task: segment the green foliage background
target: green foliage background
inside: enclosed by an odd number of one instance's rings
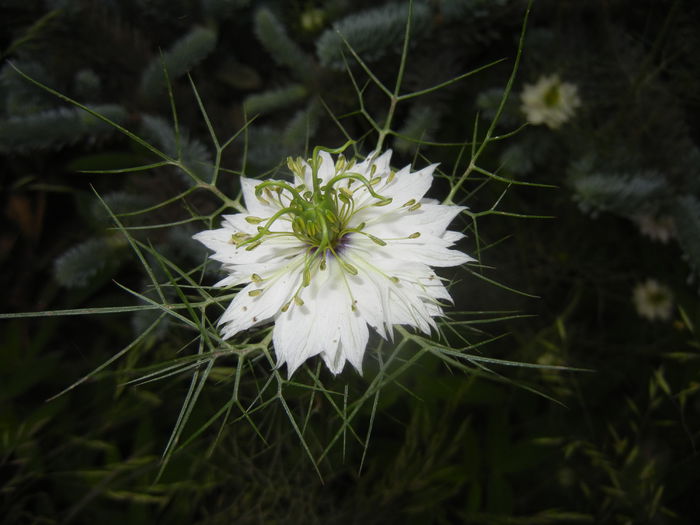
[[[7,225],[0,238],[3,313],[130,307],[116,314],[4,319],[0,333],[0,520],[4,523],[607,523],[693,524],[698,521],[700,411],[698,270],[700,262],[700,7],[691,1],[614,0],[560,1],[535,0],[520,68],[498,130],[505,134],[525,123],[517,96],[524,85],[552,72],[577,85],[583,103],[573,120],[556,130],[533,126],[488,147],[485,160],[499,177],[515,181],[506,191],[481,179],[462,189],[458,198],[476,212],[498,201],[506,211],[552,219],[528,219],[494,214],[481,218],[465,249],[482,252],[483,272],[453,273],[455,333],[444,337],[489,342],[478,349],[487,358],[594,369],[593,373],[519,367],[494,367],[499,376],[450,368],[410,338],[399,350],[399,361],[413,361],[403,374],[360,408],[354,431],[371,437],[365,447],[343,434],[342,444],[324,449],[335,433],[325,400],[288,388],[287,404],[305,415],[307,446],[324,456],[314,467],[280,404],[194,435],[230,398],[238,364],[233,358],[216,361],[169,463],[160,476],[162,454],[188,392],[191,369],[159,381],[125,384],[176,358],[191,356],[190,335],[174,323],[162,322],[147,331],[158,315],[115,285],[115,281],[151,297],[140,263],[92,191],[91,185],[126,227],[171,225],[132,232],[137,239],[186,269],[201,265],[207,253],[190,238],[219,204],[170,165],[136,173],[87,173],[155,162],[151,154],[107,125],[30,84],[4,62],[0,71],[0,143],[3,211]],[[163,1],[6,0],[0,4],[0,49],[21,71],[136,132],[196,174],[205,173],[216,157],[186,74],[190,74],[217,132],[226,137],[246,131],[223,152],[222,165],[263,177],[289,155],[301,155],[316,144],[334,147],[371,129],[365,117],[384,118],[387,102],[352,59],[335,27],[383,83],[396,77],[408,9],[407,2],[191,0]],[[395,150],[393,164],[440,162],[444,175],[434,194],[447,193],[460,146],[471,138],[476,113],[492,119],[512,65],[527,3],[519,0],[435,0],[415,3],[404,88],[418,92],[504,57],[509,60],[399,107],[385,145]],[[631,298],[634,285],[651,277],[671,287],[677,307],[670,322],[639,318]],[[635,220],[639,214],[674,217],[677,235],[664,245],[641,234]],[[361,389],[382,363],[367,357],[364,379],[347,369],[336,381],[317,372],[332,389]],[[139,337],[137,349],[57,399],[45,402]],[[182,126],[179,139],[174,133],[162,65],[166,64]],[[242,402],[252,403],[266,377],[251,372],[241,388]],[[222,172],[220,190],[232,198],[238,193],[237,175]],[[132,213],[180,194],[187,196],[144,216]],[[477,275],[496,280],[538,299],[490,285]],[[217,269],[206,266],[204,279],[213,282]],[[360,100],[347,70],[360,82]],[[385,343],[379,355],[395,350]]]

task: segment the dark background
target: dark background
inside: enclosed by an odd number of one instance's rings
[[[271,367],[260,355],[246,364],[240,399],[261,406],[250,414],[235,407],[228,422],[204,425],[230,400],[240,362],[233,355],[218,360],[163,470],[162,456],[186,398],[193,369],[140,385],[124,384],[197,353],[192,334],[172,320],[163,321],[127,354],[58,399],[46,401],[126,347],[158,316],[150,311],[94,315],[94,309],[144,304],[115,283],[154,298],[143,267],[96,197],[98,193],[127,226],[172,225],[133,232],[134,237],[186,270],[201,267],[206,251],[189,238],[218,213],[221,202],[170,166],[130,173],[84,173],[153,163],[159,159],[117,131],[18,76],[8,61],[32,78],[98,111],[173,156],[176,149],[162,63],[167,67],[182,128],[182,160],[196,172],[214,160],[209,133],[186,75],[189,71],[219,137],[233,136],[255,114],[258,118],[223,154],[220,191],[234,198],[239,174],[267,177],[290,155],[304,155],[308,145],[340,146],[348,132],[365,155],[377,140],[359,110],[358,98],[331,27],[337,26],[380,80],[393,87],[403,40],[407,3],[218,0],[0,1],[0,141],[3,225],[0,246],[2,313],[87,309],[84,315],[4,318],[0,332],[0,520],[4,523],[555,523],[698,523],[700,400],[697,269],[700,262],[700,31],[700,9],[695,1],[535,0],[518,72],[496,132],[510,133],[525,122],[519,99],[523,86],[551,73],[576,86],[582,103],[571,120],[558,129],[530,125],[510,138],[490,144],[479,164],[513,184],[473,176],[455,199],[475,212],[488,210],[508,188],[498,210],[550,218],[532,219],[492,214],[452,225],[469,235],[461,248],[473,255],[480,246],[482,268],[447,270],[455,303],[441,325],[445,343],[476,345],[471,352],[508,361],[582,368],[585,372],[511,366],[457,367],[409,342],[401,348],[390,371],[421,355],[375,395],[369,385],[394,347],[372,336],[362,378],[349,368],[336,378],[320,372],[325,388],[361,401],[350,433],[333,442],[342,420],[328,399],[298,385],[285,385],[285,400],[299,426],[308,418],[302,443],[274,391],[257,398]],[[506,62],[398,107],[392,129],[411,140],[389,136],[394,165],[442,163],[431,197],[442,198],[466,162],[458,146],[471,138],[477,111],[482,133],[493,117],[513,64],[527,4],[519,0],[417,1],[403,92],[422,90],[503,57]],[[650,278],[668,287],[675,301],[670,319],[648,320],[636,311],[632,290]],[[641,233],[637,217],[672,217],[676,233],[664,244]],[[367,114],[382,121],[389,101],[371,82],[362,93]],[[125,216],[183,193],[188,195],[149,213]],[[362,89],[368,77],[348,56],[348,67]],[[310,386],[317,363],[312,360],[297,382]],[[216,280],[216,267],[196,273],[208,285]]]

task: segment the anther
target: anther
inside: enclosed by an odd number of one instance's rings
[[[373,235],[367,233],[366,235],[375,243],[381,246],[386,246],[387,244],[386,242],[379,238]]]
[[[421,206],[421,203],[417,203],[409,207],[409,211],[414,211],[418,210]]]
[[[410,200],[403,204],[402,207],[408,207],[413,205],[416,203],[415,199],[410,199]]]
[[[251,280],[255,283],[257,284],[262,282],[263,280],[258,274],[254,273],[251,276]]]
[[[230,240],[229,239],[229,244],[238,244],[247,239],[249,236],[240,232],[237,233],[233,234],[232,233]]]
[[[415,232],[408,236],[409,239],[415,239],[420,237],[420,232]]]
[[[263,292],[263,290],[261,289],[256,289],[248,292],[248,295],[252,297],[256,297],[261,295]]]
[[[265,221],[264,220],[264,219],[258,217],[252,216],[248,216],[246,217],[245,218],[246,222],[250,223],[251,224],[259,224]]]
[[[351,274],[352,275],[356,275],[359,273],[358,272],[357,268],[341,259],[339,259],[339,261],[344,270]]]
[[[245,250],[247,251],[251,251],[256,248],[261,244],[261,241],[259,240],[257,241],[256,241],[247,246],[246,246]]]
[[[399,282],[399,278],[395,276],[390,276],[389,278],[394,284],[398,284]]]
[[[293,298],[294,302],[297,306],[302,306],[304,305],[304,301],[297,295],[296,294]]]

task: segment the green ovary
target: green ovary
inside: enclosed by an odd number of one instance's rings
[[[544,101],[546,106],[550,107],[554,107],[560,104],[561,96],[559,86],[555,84],[549,88],[546,92],[544,96]]]

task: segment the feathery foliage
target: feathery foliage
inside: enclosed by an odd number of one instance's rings
[[[108,275],[119,266],[127,252],[124,250],[125,244],[119,237],[111,236],[89,239],[71,248],[57,259],[54,265],[54,276],[61,285],[70,288],[80,288],[92,283],[96,278],[102,275]]]
[[[304,80],[310,77],[309,71],[313,66],[311,58],[288,36],[285,28],[268,8],[260,8],[255,15],[255,33],[258,39],[276,62],[280,65],[287,66],[298,79]]]
[[[247,97],[244,104],[248,114],[253,115],[268,113],[285,108],[302,100],[307,96],[307,90],[302,84],[291,84],[286,86],[256,94]]]
[[[239,0],[84,2],[30,0],[8,4],[10,16],[0,18],[5,56],[30,77],[111,119],[120,130],[91,115],[95,128],[69,127],[74,109],[5,66],[0,74],[0,121],[45,120],[10,138],[3,173],[2,203],[7,225],[0,237],[4,302],[0,335],[0,514],[7,523],[375,523],[551,524],[556,523],[693,523],[697,514],[700,346],[697,285],[686,282],[687,260],[698,270],[700,209],[697,50],[700,9],[686,2],[536,2],[522,56],[514,53],[514,38],[525,11],[524,0],[441,0],[413,3],[414,21],[404,47],[408,2],[254,2]],[[220,216],[243,211],[239,177],[285,178],[285,156],[305,155],[314,145],[339,145],[351,140],[345,155],[360,158],[376,148],[394,148],[394,166],[439,164],[430,197],[466,207],[452,226],[467,236],[459,241],[479,262],[442,274],[454,300],[431,337],[398,326],[392,339],[370,338],[362,377],[348,372],[334,378],[311,360],[289,381],[275,366],[270,327],[261,326],[224,341],[215,322],[239,288],[213,289],[223,272],[191,234],[217,226]],[[554,74],[577,87],[582,104],[558,129],[526,123],[521,95],[525,85]],[[673,294],[669,320],[640,318],[635,285],[653,280]],[[177,49],[201,30],[201,47]],[[149,74],[153,96],[139,88]],[[663,229],[664,242],[644,230]],[[189,87],[182,75],[197,67]],[[573,372],[570,366],[596,370],[595,374]],[[247,102],[263,99],[255,113]],[[162,57],[154,50],[172,41]],[[118,116],[99,109],[117,106]]]
[[[3,120],[0,124],[0,153],[25,153],[30,151],[51,149],[57,150],[82,140],[94,141],[104,136],[113,134],[113,128],[102,121],[77,108],[58,108],[44,111],[25,116],[18,116]],[[94,111],[104,115],[114,122],[121,123],[125,122],[127,115],[125,108],[115,105],[93,106]]]
[[[369,63],[378,60],[388,53],[400,50],[408,13],[408,3],[392,3],[386,5],[348,16],[334,24],[333,28],[325,31],[316,42],[317,53],[320,63],[324,66],[339,70],[343,69],[345,62],[343,58],[348,53],[343,40],[364,60]],[[413,14],[411,25],[413,42],[420,40],[421,36],[427,32],[430,25],[430,9],[424,2],[415,1],[412,8]]]
[[[700,200],[692,194],[676,197],[673,207],[674,216],[676,228],[681,246],[685,252],[695,272],[700,271]]]
[[[160,56],[154,58],[143,73],[140,84],[143,95],[149,99],[153,99],[163,94],[166,86],[163,70],[167,70],[169,78],[174,79],[181,77],[205,59],[214,50],[217,40],[217,32],[211,28],[201,27],[195,27],[187,34],[178,40]]]

